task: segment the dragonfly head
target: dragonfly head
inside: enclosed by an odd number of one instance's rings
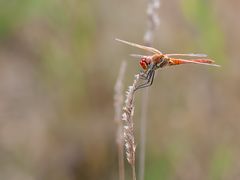
[[[147,70],[150,64],[150,62],[147,58],[143,57],[144,58],[141,58],[139,63],[143,70]]]

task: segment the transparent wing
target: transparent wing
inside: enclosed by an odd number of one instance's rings
[[[139,48],[145,50],[149,52],[160,54],[162,54],[162,52],[156,49],[151,47],[145,46],[130,42],[126,41],[116,38],[115,40],[120,41],[118,42],[124,43],[131,46]]]
[[[130,54],[130,56],[138,58],[147,58],[149,56],[137,54]]]
[[[184,56],[197,57],[207,57],[207,55],[205,54],[199,54],[190,53],[186,54],[165,54],[170,57],[171,56]]]

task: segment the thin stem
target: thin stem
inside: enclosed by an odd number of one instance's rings
[[[143,90],[142,101],[141,119],[140,128],[140,143],[139,152],[140,150],[139,159],[139,180],[144,180],[145,164],[145,157],[146,141],[146,137],[147,117],[147,112],[149,96],[149,90],[150,89],[146,88]],[[154,32],[157,28],[159,24],[158,10],[160,5],[160,0],[149,0],[147,11],[147,15],[148,19],[147,24],[148,22],[148,26],[144,36],[145,45],[152,46],[154,37]]]
[[[118,155],[119,173],[119,180],[125,180],[125,176],[124,157],[124,153],[123,131],[123,127],[121,119],[122,108],[123,100],[123,83],[122,83],[124,76],[126,68],[126,63],[127,62],[123,61],[120,67],[119,73],[114,90],[115,90],[114,97],[115,116],[114,119],[117,124],[117,129],[116,140],[118,151]]]
[[[118,168],[119,176],[119,180],[125,180],[125,174],[124,159],[123,143],[122,133],[123,135],[122,126],[123,125],[119,125],[118,129],[119,135],[117,136],[121,136],[121,140],[117,143],[118,151]]]
[[[140,128],[140,139],[141,139],[139,147],[139,180],[143,180],[144,179],[145,163],[145,158],[146,140],[146,130],[147,122],[146,124],[147,118],[148,101],[149,97],[149,90],[150,89],[146,88],[143,90],[142,99],[141,111]]]
[[[136,180],[136,176],[135,163],[132,165],[132,180]]]

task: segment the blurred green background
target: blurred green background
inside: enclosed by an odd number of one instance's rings
[[[116,125],[113,120],[114,115],[113,102],[113,90],[122,59],[128,63],[124,81],[125,90],[132,82],[133,76],[139,69],[138,62],[129,57],[129,53],[145,53],[140,50],[119,43],[114,40],[116,37],[141,44],[147,27],[146,9],[148,0],[121,1],[75,0],[0,0],[0,170],[0,180],[31,180],[35,179],[54,180],[110,180],[118,178],[117,151],[115,144]],[[240,37],[239,9],[240,0],[171,0],[162,0],[159,12],[160,25],[154,36],[154,47],[168,53],[206,53],[223,67],[219,68],[192,65],[180,66],[159,70],[150,91],[147,132],[146,167],[145,179],[207,180],[239,180],[240,158],[240,73],[239,57]],[[141,90],[136,96],[136,107],[134,119],[136,126],[137,144],[139,144],[139,121],[141,113]],[[131,170],[126,163],[127,173]]]

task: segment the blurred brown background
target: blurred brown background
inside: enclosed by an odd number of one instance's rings
[[[113,101],[113,89],[121,62],[124,58],[128,63],[124,84],[126,89],[139,69],[138,62],[127,55],[131,53],[145,53],[140,50],[119,43],[114,40],[115,37],[142,44],[147,22],[146,12],[148,0],[119,1],[77,0],[0,0],[0,180],[31,180],[35,179],[54,180],[98,180],[117,179],[117,151],[115,145],[115,131]],[[206,53],[223,67],[219,68],[191,65],[181,66],[159,70],[150,91],[147,132],[146,179],[216,180],[221,179],[235,180],[240,178],[240,100],[240,75],[239,66],[240,28],[240,1],[236,0],[172,0],[160,0],[161,6],[159,11],[160,25],[155,34],[154,47],[168,53]],[[141,91],[136,95],[136,107],[134,119],[136,123],[136,135],[139,135],[139,124],[141,105]],[[141,141],[137,137],[137,144]]]

